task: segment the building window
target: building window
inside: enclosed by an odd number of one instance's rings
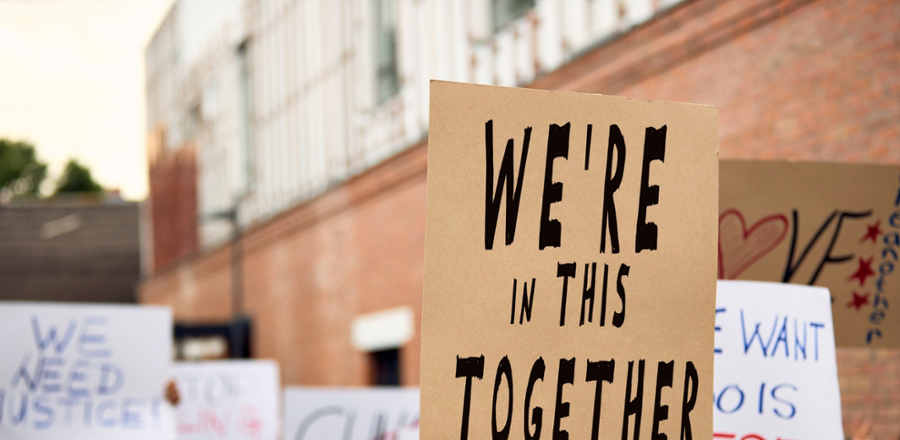
[[[185,124],[184,135],[186,140],[192,140],[196,138],[200,129],[203,120],[202,115],[202,111],[200,102],[196,102],[190,107]]]
[[[371,352],[369,354],[372,367],[372,377],[371,381],[372,385],[392,386],[400,385],[400,377],[399,350],[395,348],[386,350]]]
[[[376,60],[376,96],[379,101],[383,101],[395,95],[399,90],[399,78],[397,64],[397,47],[396,0],[374,0],[375,40],[376,46],[375,50]]]
[[[236,56],[238,73],[238,130],[239,136],[237,141],[240,148],[237,156],[240,164],[237,181],[239,182],[240,196],[246,195],[250,190],[253,179],[255,166],[253,120],[253,116],[252,71],[249,40],[245,40],[238,47]]]
[[[535,0],[492,0],[494,30],[497,31],[521,16],[527,11],[535,7]]]

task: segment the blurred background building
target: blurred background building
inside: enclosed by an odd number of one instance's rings
[[[460,0],[178,0],[146,50],[150,183],[140,302],[173,306],[176,319],[196,337],[212,326],[226,342],[199,346],[279,360],[284,383],[316,385],[418,384],[419,314],[422,296],[429,81],[433,79],[622,95],[632,97],[703,103],[720,106],[720,157],[900,163],[900,19],[900,2],[883,0]],[[875,437],[900,432],[900,356],[896,351],[838,350],[846,431],[872,421]],[[250,337],[247,349],[232,350],[230,331]]]
[[[139,204],[132,202],[123,202],[115,193],[98,195],[58,196],[49,200],[26,199],[0,206],[0,273],[0,300],[88,302],[136,302],[135,286],[139,279],[140,270],[139,231]]]

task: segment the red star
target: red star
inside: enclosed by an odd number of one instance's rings
[[[849,308],[854,307],[858,312],[863,305],[869,305],[869,293],[864,293],[866,294],[861,295],[853,291],[853,299],[847,303],[846,307]]]
[[[867,261],[861,257],[859,259],[859,266],[856,272],[848,278],[848,282],[854,278],[859,280],[861,287],[865,284],[866,279],[870,276],[875,275],[871,267],[874,257],[870,257]]]
[[[880,228],[880,220],[877,220],[874,225],[867,226],[867,232],[861,240],[861,244],[871,238],[873,244],[877,244],[877,237],[883,232]]]

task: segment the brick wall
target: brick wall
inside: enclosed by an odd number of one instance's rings
[[[242,242],[244,257],[244,310],[253,318],[252,343],[255,357],[279,359],[284,384],[337,385],[367,385],[369,378],[369,366],[366,355],[351,346],[351,322],[356,316],[399,306],[408,306],[415,311],[415,329],[419,326],[423,278],[426,147],[421,143],[333,190],[246,233]],[[148,280],[140,288],[140,297],[143,303],[172,305],[176,321],[187,322],[222,321],[231,318],[230,248],[226,246],[204,255],[195,257]],[[404,385],[418,384],[419,340],[417,331],[412,340],[401,349],[401,380]]]
[[[155,272],[195,252],[198,246],[197,209],[197,174],[196,153],[193,145],[184,145],[170,151],[165,144],[166,135],[164,129],[158,128],[150,133],[148,145],[150,221],[152,256],[151,272]]]
[[[720,158],[789,159],[817,161],[900,163],[900,2],[875,0],[853,1],[829,0],[771,0],[754,2],[698,0],[679,7],[671,13],[609,45],[592,52],[555,73],[537,81],[535,87],[589,92],[716,105],[720,110]],[[880,350],[838,349],[838,362],[846,434],[867,428],[872,438],[897,440],[900,433],[900,350]]]
[[[573,90],[717,105],[720,109],[720,155],[729,158],[784,158],[859,162],[900,163],[900,10],[898,1],[782,0],[738,1],[695,0],[687,3],[534,82],[534,88]],[[254,319],[255,355],[279,359],[286,384],[357,385],[366,383],[367,359],[350,344],[350,322],[355,315],[403,304],[414,308],[418,324],[423,269],[426,147],[420,144],[329,192],[246,233],[245,303]],[[875,439],[900,438],[900,351],[839,350],[838,354],[846,432],[868,425]],[[177,320],[226,318],[230,315],[228,249],[222,248],[184,262],[143,283],[140,294],[144,302],[174,305]],[[418,335],[401,350],[404,384],[418,383]]]

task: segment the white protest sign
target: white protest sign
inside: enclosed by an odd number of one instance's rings
[[[419,415],[419,388],[323,388],[285,387],[285,433],[284,440],[368,440],[392,438],[417,439]]]
[[[17,303],[0,303],[0,345],[4,354],[0,358],[0,439],[93,440],[111,439],[148,440],[169,440],[175,437],[174,410],[163,397],[172,351],[172,314],[168,308],[136,306]]]
[[[843,440],[840,393],[838,382],[830,294],[827,288],[763,282],[735,281],[718,281],[716,328],[716,352],[714,368],[714,439],[758,440]]]
[[[176,363],[171,371],[177,382],[181,399],[177,411],[178,440],[211,440],[215,439],[240,440],[274,440],[278,437],[280,416],[278,407],[280,382],[278,365],[273,361],[224,361],[189,363]]]

